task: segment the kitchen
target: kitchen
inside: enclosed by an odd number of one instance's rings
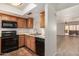
[[[45,31],[44,33],[45,25],[45,15],[44,4],[31,4],[23,3],[17,4],[3,3],[4,4],[0,4],[1,9],[0,12],[0,55],[7,56],[5,55],[10,56],[15,56],[13,55],[18,56],[22,56],[20,55],[25,56],[44,56],[45,54]]]

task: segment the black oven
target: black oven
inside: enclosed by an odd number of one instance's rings
[[[2,28],[17,28],[17,22],[10,21],[6,21],[4,19],[2,22]]]
[[[1,52],[3,53],[10,52],[14,50],[18,49],[18,36],[16,35],[16,31],[2,31],[2,35],[1,46]]]

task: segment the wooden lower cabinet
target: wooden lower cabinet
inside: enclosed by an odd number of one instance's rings
[[[35,52],[35,37],[30,37],[30,44],[31,42],[30,47],[31,45],[30,49]]]
[[[32,50],[34,53],[35,51],[35,37],[30,36],[26,35],[25,42],[25,46]]]
[[[19,35],[19,47],[20,47],[24,46],[25,38],[25,36],[23,35]]]
[[[30,40],[29,36],[26,35],[25,38],[25,46],[29,48],[30,48]]]

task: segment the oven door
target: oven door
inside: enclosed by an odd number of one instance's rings
[[[1,42],[2,41],[1,47],[2,45],[1,51],[3,52],[1,53],[10,52],[14,50],[18,49],[18,39],[16,38],[2,38]]]

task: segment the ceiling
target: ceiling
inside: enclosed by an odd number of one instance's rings
[[[21,3],[23,4],[19,6],[15,6],[10,3],[0,3],[0,13],[3,13],[11,15],[17,16],[25,18],[27,18],[26,15],[28,12],[36,7],[37,7],[37,5],[32,3]]]
[[[76,5],[78,5],[78,3],[55,3],[56,9],[56,11],[61,11],[68,8],[72,7]]]
[[[0,3],[0,13],[10,14],[9,15],[15,15],[15,16],[23,17],[23,18],[27,18],[28,16],[27,15],[29,12],[36,12],[37,13],[38,10],[44,10],[45,4],[43,3],[43,4],[40,3],[40,4],[36,4],[36,3],[34,4],[34,3],[22,3],[22,5],[18,6],[11,5],[11,3]],[[69,19],[73,19],[79,16],[79,12],[78,11],[79,11],[79,4],[78,3],[52,3],[51,6],[54,5],[57,12],[56,14],[57,14],[57,17],[60,23],[61,21],[69,20]],[[36,10],[35,11],[33,9],[35,9],[36,8]],[[75,17],[73,18],[73,17]],[[62,20],[60,21],[60,20]],[[76,7],[77,6],[77,7]],[[37,8],[36,7],[37,7]],[[76,12],[75,11],[76,11]],[[79,18],[78,19],[79,19]]]
[[[22,10],[27,6],[28,6],[29,3],[21,3],[21,5],[17,6],[15,6],[10,3],[6,3],[4,4],[11,5],[13,7],[17,8],[21,10]]]
[[[73,4],[69,3],[71,4],[61,4],[56,6],[58,7],[56,7],[59,11],[56,13],[57,17],[58,24],[60,22],[66,22],[79,21],[79,4],[75,3],[77,4],[71,3]],[[69,6],[68,7],[68,5],[69,5]],[[64,6],[65,6],[65,7],[64,8]]]

